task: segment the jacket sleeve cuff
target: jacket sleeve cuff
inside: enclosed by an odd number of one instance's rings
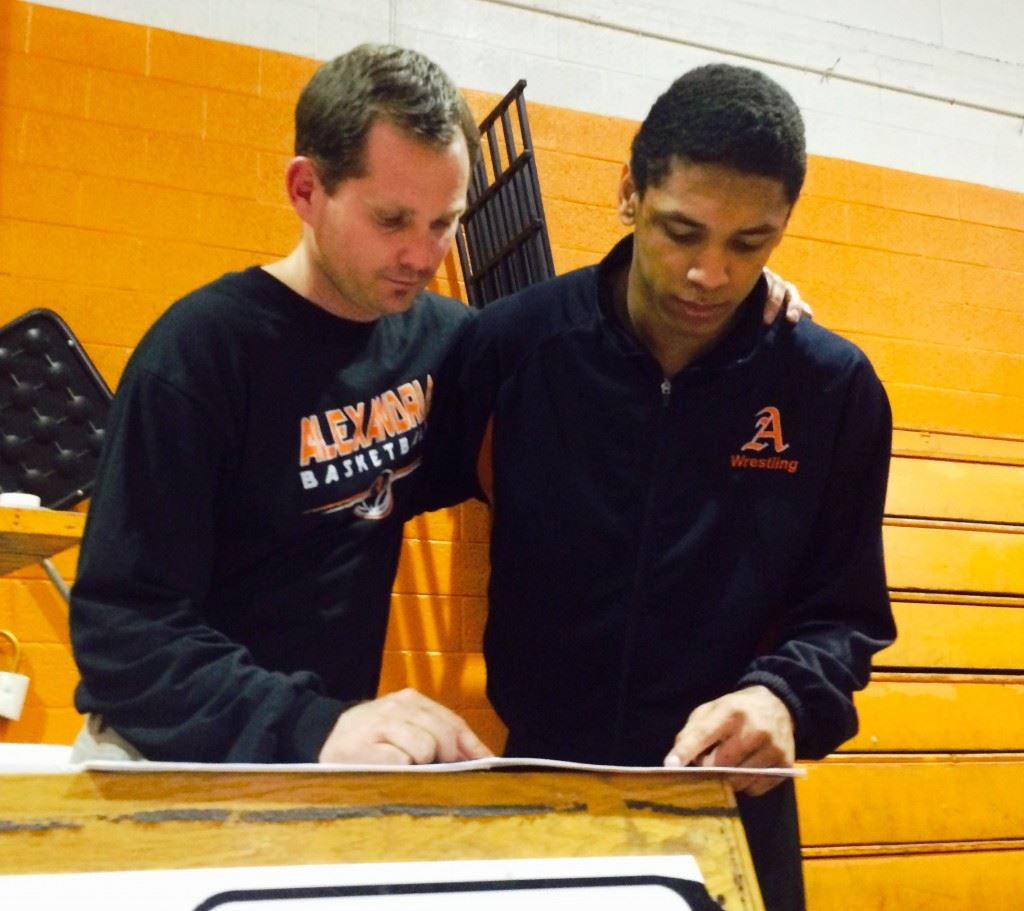
[[[753,670],[744,675],[737,683],[736,689],[741,689],[752,686],[761,685],[766,687],[783,702],[792,717],[794,740],[799,746],[802,728],[804,728],[805,716],[803,705],[797,694],[785,679],[777,675],[764,670]]]

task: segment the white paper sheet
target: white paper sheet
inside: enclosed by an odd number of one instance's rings
[[[500,769],[528,769],[532,768],[611,773],[672,775],[697,775],[701,774],[755,776],[770,775],[785,778],[803,777],[806,773],[803,768],[787,768],[687,767],[682,768],[621,766],[571,762],[562,760],[535,758],[492,757],[476,760],[418,765],[336,764],[305,763],[301,764],[208,763],[150,761],[142,762],[94,760],[67,769],[102,772],[144,773],[167,772],[193,772],[216,773],[238,772],[281,773],[400,773],[433,774]]]

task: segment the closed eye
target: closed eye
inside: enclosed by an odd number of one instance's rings
[[[762,250],[768,241],[768,238],[746,239],[738,238],[732,241],[732,246],[737,252],[744,253],[753,253]]]
[[[702,235],[696,232],[689,231],[683,232],[675,231],[664,225],[664,231],[667,237],[676,244],[687,245],[699,242],[703,239]]]
[[[396,230],[404,227],[407,221],[407,217],[401,213],[375,213],[375,220],[380,227],[386,230]]]
[[[434,232],[441,233],[446,233],[458,223],[458,217],[447,217],[445,218],[436,220],[431,224],[431,228]]]

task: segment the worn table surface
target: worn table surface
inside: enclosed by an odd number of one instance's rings
[[[85,513],[0,507],[0,575],[46,559],[79,543],[84,529]]]
[[[52,872],[269,865],[280,864],[507,858],[693,854],[701,867],[709,891],[729,911],[761,911],[762,907],[732,792],[716,777],[504,771],[441,774],[217,773],[80,773],[48,775],[0,774],[0,873]]]

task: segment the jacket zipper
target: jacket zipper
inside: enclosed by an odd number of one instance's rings
[[[647,556],[649,545],[650,529],[656,503],[655,480],[659,475],[659,468],[669,425],[669,407],[672,390],[672,381],[665,377],[660,384],[661,407],[656,413],[656,436],[644,505],[643,517],[638,532],[638,544],[625,628],[623,655],[620,670],[618,701],[614,718],[612,763],[620,763],[624,761],[622,750],[631,675],[639,621],[640,606],[644,596],[643,580],[649,562]],[[672,744],[665,744],[667,753]]]

